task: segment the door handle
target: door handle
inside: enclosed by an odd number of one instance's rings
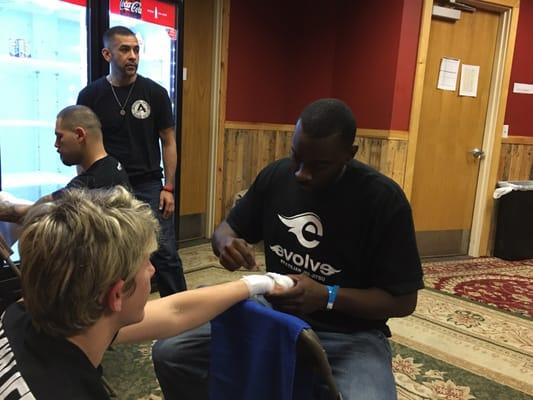
[[[482,150],[478,148],[474,148],[468,153],[472,154],[473,157],[479,160],[484,158],[485,156],[485,152]]]

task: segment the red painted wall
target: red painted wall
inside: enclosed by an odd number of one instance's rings
[[[231,3],[228,64],[226,120],[234,121],[257,122],[286,122],[281,120],[285,112],[286,88],[289,82],[288,76],[285,72],[289,64],[286,56],[287,52],[287,42],[283,39],[290,35],[285,13],[280,13],[281,2],[273,2],[254,1],[238,0]]]
[[[231,6],[226,120],[234,121],[283,123],[294,123],[303,107],[311,101],[321,97],[339,97],[352,107],[360,128],[407,130],[409,117],[422,0],[401,1],[377,0],[366,2],[347,0],[328,1],[318,0],[264,1],[254,0],[232,0]]]
[[[408,129],[407,123],[402,124],[403,120],[408,121],[408,116],[399,117],[396,110],[397,125],[391,126],[395,97],[396,81],[407,77],[397,77],[403,13],[403,1],[388,1],[362,2],[345,0],[338,15],[339,26],[334,88],[335,95],[348,103],[352,108],[360,127],[378,129]],[[410,110],[411,92],[408,97],[404,99],[397,98],[397,102],[407,101],[406,110]],[[401,83],[412,89],[413,80],[405,80]],[[416,42],[418,41],[418,29],[417,31]],[[417,3],[408,0],[407,3]]]
[[[416,66],[419,36],[420,34],[420,24],[422,9],[422,1],[406,1],[403,8],[401,31],[397,63],[392,115],[391,118],[391,129],[398,130],[408,130],[410,117],[412,94],[416,70]]]
[[[335,6],[334,2],[308,1],[303,13],[301,1],[288,2],[281,0],[275,0],[268,2],[253,0],[233,0],[231,4],[228,69],[226,119],[232,121],[279,123],[294,123],[303,107],[308,103],[318,97],[330,97],[335,33],[331,28]]]
[[[509,125],[509,135],[528,136],[533,136],[533,120],[531,114],[533,110],[533,95],[513,93],[513,87],[515,82],[522,83],[533,84],[533,0],[521,0],[520,5],[518,27],[511,74],[509,91],[506,110],[505,123]]]
[[[335,1],[306,1],[307,5],[304,10],[300,1],[284,1],[285,10],[289,12],[292,35],[288,38],[290,42],[290,49],[287,58],[290,62],[289,73],[290,79],[285,95],[286,107],[284,119],[288,123],[295,123],[300,113],[305,106],[318,98],[327,97],[333,97],[332,86],[335,64],[336,29],[332,29],[332,23],[336,16],[336,6]]]

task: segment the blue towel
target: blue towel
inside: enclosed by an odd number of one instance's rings
[[[209,383],[210,400],[287,400],[311,398],[312,384],[312,371],[307,368],[298,368],[298,373],[296,377],[296,344],[301,330],[310,327],[307,323],[294,316],[276,311],[255,301],[247,300],[234,306],[216,318],[211,323],[212,338]]]

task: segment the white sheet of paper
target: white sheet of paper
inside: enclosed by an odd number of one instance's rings
[[[515,82],[513,86],[513,92],[516,93],[529,94],[533,94],[533,84],[517,83]]]
[[[458,72],[460,63],[460,60],[456,59],[448,58],[444,57],[441,61],[439,76],[437,87],[439,89],[451,91],[455,91],[456,89]]]
[[[471,65],[463,64],[461,70],[461,74],[459,94],[460,96],[477,97],[477,91],[479,76],[480,66],[476,65]]]

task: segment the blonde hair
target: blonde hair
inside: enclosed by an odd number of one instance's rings
[[[50,335],[67,337],[81,332],[95,323],[105,311],[105,294],[118,280],[124,280],[124,290],[129,296],[135,289],[135,276],[144,258],[156,250],[159,225],[148,205],[136,199],[125,189],[119,186],[108,190],[69,190],[57,201],[36,206],[29,211],[25,219],[19,244],[24,302],[36,328]]]

